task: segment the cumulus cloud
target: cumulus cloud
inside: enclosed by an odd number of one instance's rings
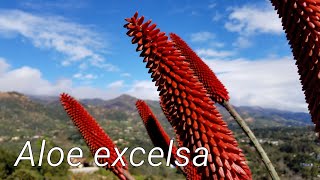
[[[286,110],[307,112],[307,107],[299,80],[299,78],[295,64],[295,62],[292,57],[273,57],[253,60],[240,58],[238,59],[234,59],[230,58],[203,58],[212,70],[216,73],[218,77],[227,88],[230,94],[232,103],[238,106],[258,106]],[[154,83],[148,80],[144,81],[136,81],[126,93],[130,94],[139,98],[155,100],[158,100],[158,93],[154,84]]]
[[[211,69],[216,73],[218,77],[227,88],[230,94],[232,103],[238,106],[258,106],[286,110],[307,112],[307,107],[299,80],[299,78],[295,64],[295,62],[292,57],[271,57],[269,58],[252,60],[240,58],[241,59],[223,58],[210,58],[204,59]],[[136,81],[126,93],[130,94],[139,98],[155,100],[158,100],[158,93],[154,84],[154,83],[148,80],[144,81]]]
[[[204,48],[200,49],[197,49],[196,52],[199,56],[206,57],[208,57],[223,58],[231,56],[235,53],[231,51],[219,50],[217,50],[209,48],[206,49]]]
[[[75,97],[81,99],[93,98],[110,99],[120,96],[122,93],[118,91],[114,91],[114,90],[108,88],[104,89],[97,88],[89,86],[76,86],[78,87],[74,87],[69,91],[67,92],[69,93]]]
[[[120,76],[123,77],[131,77],[131,74],[129,73],[121,73]]]
[[[135,81],[130,85],[125,85],[124,80],[120,80],[112,82],[104,88],[99,88],[87,85],[74,85],[72,79],[60,79],[55,82],[51,82],[47,80],[43,77],[42,72],[38,69],[27,66],[12,69],[5,59],[0,57],[0,91],[15,91],[31,95],[39,95],[56,96],[63,92],[68,93],[78,98],[96,98],[109,99],[114,98],[124,93],[132,95],[142,99],[146,99],[157,100],[158,96],[157,88],[155,87],[154,82],[148,81]],[[90,79],[94,77],[94,75],[88,74],[78,73],[73,76],[75,78],[83,78]],[[118,90],[123,87],[127,87],[127,90]]]
[[[214,38],[215,36],[216,35],[210,32],[204,31],[202,32],[192,33],[191,36],[191,41],[194,42],[205,42],[210,40]]]
[[[251,44],[250,40],[249,40],[251,36],[258,34],[279,34],[283,33],[281,21],[271,5],[272,4],[268,2],[263,5],[264,6],[245,5],[241,7],[235,7],[231,8],[231,11],[229,15],[228,20],[225,24],[226,29],[231,32],[235,32],[239,34],[239,36],[236,41],[233,45],[239,48],[248,48]]]
[[[92,74],[85,74],[81,73],[77,73],[72,76],[77,79],[88,80],[97,79],[97,76]]]
[[[103,67],[111,71],[116,69],[109,64],[106,64],[102,54],[106,50],[104,45],[108,42],[103,41],[99,34],[94,31],[90,27],[75,23],[58,16],[40,16],[18,10],[0,10],[0,35],[6,37],[14,37],[18,35],[23,37],[30,41],[34,46],[43,49],[52,49],[64,55],[64,60],[60,63],[65,66],[78,62],[87,62],[92,65],[98,65]]]
[[[59,0],[51,1],[33,0],[26,0],[19,2],[21,5],[21,6],[32,9],[37,10],[43,10],[48,11],[54,9],[59,9],[66,10],[83,8],[87,6],[87,4],[85,1],[69,0]]]
[[[23,67],[15,69],[10,70],[12,69],[7,68],[2,71],[0,75],[0,91],[15,91],[22,92],[28,94],[50,95],[54,94],[58,94],[62,89],[69,90],[71,85],[71,81],[66,79],[61,79],[54,83],[50,83],[50,82],[42,78],[42,76],[41,72],[37,69],[32,68],[27,66],[23,66]],[[2,60],[0,60],[0,64],[7,63]]]
[[[108,99],[113,98],[120,95],[122,92],[112,90],[111,88],[102,89],[89,86],[75,86],[71,79],[60,79],[55,82],[51,82],[45,79],[42,75],[41,71],[35,68],[24,66],[19,68],[11,69],[9,64],[2,58],[0,58],[0,91],[15,91],[31,95],[41,95],[56,96],[63,92],[69,93],[78,98],[99,98]]]
[[[239,36],[237,39],[232,45],[238,48],[246,48],[251,46],[252,44],[252,43],[248,38],[248,37]]]
[[[236,105],[255,106],[259,106],[286,110],[301,111],[307,111],[307,106],[305,102],[297,71],[294,60],[290,57],[274,58],[274,57],[252,61],[247,59],[222,60],[220,59],[206,59],[205,61],[213,70],[218,76],[218,77],[228,89],[231,96],[231,102]]]
[[[113,82],[109,84],[108,83],[108,88],[114,89],[118,89],[124,86],[124,81],[123,80],[120,80]]]
[[[222,19],[223,18],[223,14],[219,12],[215,12],[215,13],[212,18],[212,21],[216,22]]]
[[[6,70],[10,67],[9,63],[8,65],[5,59],[0,57],[0,75],[6,72]]]
[[[7,63],[5,59],[0,57],[0,91],[15,91],[31,95],[39,95],[56,96],[63,92],[69,93],[71,95],[81,99],[86,98],[96,98],[109,99],[114,98],[124,93],[143,99],[158,100],[158,94],[157,89],[154,84],[154,82],[148,81],[134,81],[131,85],[126,85],[123,80],[114,81],[107,85],[106,88],[99,88],[87,85],[74,85],[72,79],[60,79],[55,82],[51,82],[47,80],[43,77],[42,72],[38,69],[27,66],[11,69],[9,64]],[[74,75],[74,78],[91,78],[91,75],[79,73]],[[118,90],[124,87],[128,90]]]
[[[205,62],[210,66],[230,92],[231,102],[236,105],[253,106],[259,106],[287,110],[307,112],[307,108],[297,72],[297,69],[291,57],[283,57],[279,58],[272,57],[258,60],[240,59],[206,58]],[[111,83],[105,88],[98,88],[90,86],[78,86],[74,85],[71,79],[60,79],[55,82],[50,82],[43,78],[41,71],[37,69],[27,66],[11,69],[9,64],[4,59],[0,58],[0,91],[18,91],[26,94],[39,95],[48,95],[57,96],[62,92],[66,92],[78,98],[97,98],[108,99],[116,97],[123,93],[129,94],[142,99],[158,100],[158,95],[157,88],[152,80],[145,80],[135,81],[129,85],[125,85],[123,80],[116,81]],[[128,90],[119,91],[124,86]]]
[[[240,7],[236,8],[232,8],[231,12],[229,16],[229,21],[225,23],[225,28],[230,31],[235,32],[247,34],[258,33],[272,33],[279,34],[283,32],[280,19],[278,17],[276,13],[273,9],[271,5],[267,5],[263,7],[261,7],[245,5],[245,6]]]
[[[126,93],[141,99],[158,100],[159,100],[159,93],[157,90],[157,86],[156,88],[155,83],[150,80],[142,80],[140,81],[135,81],[131,87]]]

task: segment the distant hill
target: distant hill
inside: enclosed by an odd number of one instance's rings
[[[59,97],[45,96],[30,96],[15,92],[0,93],[0,147],[6,149],[10,149],[14,154],[18,154],[26,141],[31,140],[33,144],[45,138],[55,145],[68,150],[72,147],[80,147],[88,156],[89,150],[85,144],[83,139],[78,131],[74,126],[59,102]],[[242,116],[252,129],[265,148],[271,159],[276,165],[280,172],[284,172],[288,177],[296,177],[295,172],[304,172],[304,169],[299,166],[306,159],[312,158],[312,163],[318,162],[318,155],[314,152],[320,152],[318,145],[320,144],[315,144],[317,138],[309,126],[312,125],[309,114],[269,109],[258,107],[236,107]],[[135,107],[136,98],[128,95],[122,95],[118,97],[110,100],[94,99],[84,99],[79,100],[113,140],[120,148],[127,147],[135,147],[140,146],[145,148],[147,152],[153,147],[142,122]],[[219,109],[230,129],[232,129],[241,147],[246,154],[253,170],[254,176],[259,178],[268,176],[266,172],[262,173],[263,165],[242,131],[235,122],[222,107],[218,106]],[[173,137],[173,129],[165,118],[161,110],[157,101],[147,101],[160,121],[162,125],[169,135]],[[145,173],[149,166],[145,165],[140,172],[141,174]],[[300,159],[295,158],[290,152],[297,154]],[[162,173],[164,169],[159,169],[158,174]],[[33,148],[35,152],[40,148]],[[310,154],[314,154],[311,158]]]
[[[295,112],[264,108],[256,106],[248,107],[250,106],[241,106],[236,108],[249,125],[254,128],[270,127],[293,126],[301,126],[312,125],[310,116],[308,113],[300,112]],[[116,112],[122,114],[132,114],[137,115],[135,105],[137,98],[133,97],[129,95],[122,95],[114,99],[109,100],[97,99],[81,99],[80,101],[91,108],[96,108],[105,113],[112,113],[114,117]],[[58,97],[29,96],[31,100],[38,103],[47,105],[49,104],[58,103]],[[220,111],[224,118],[229,124],[231,129],[235,124],[233,118],[220,106],[218,106],[219,111]],[[162,112],[157,101],[149,101],[148,99],[147,103],[152,107],[156,114],[162,117]],[[126,120],[124,119],[116,119],[119,120]],[[128,118],[127,116],[123,118]]]
[[[255,107],[242,106],[237,108],[238,110],[244,114],[248,114],[254,118],[258,120],[259,119],[272,119],[275,123],[289,126],[290,125],[294,126],[305,125],[312,125],[311,118],[309,114],[308,113],[298,112],[285,111],[281,110],[267,108]]]
[[[124,94],[114,99],[109,100],[95,99],[82,99],[81,102],[87,105],[90,105],[102,107],[109,109],[125,111],[136,111],[135,104],[135,103],[137,100],[138,99],[129,95]]]
[[[15,92],[0,93],[0,137],[10,138],[16,136],[20,136],[26,138],[36,136],[47,136],[60,138],[62,142],[65,139],[72,138],[76,131],[60,104],[58,97],[38,96],[28,96]],[[104,128],[118,136],[120,131],[127,127],[135,127],[134,131],[144,131],[142,123],[135,107],[136,98],[128,95],[122,95],[114,99],[109,100],[95,99],[84,99],[80,101],[97,120],[101,123]],[[280,127],[297,126],[305,126],[312,125],[309,114],[261,108],[262,107],[236,107],[242,116],[252,128]],[[163,125],[170,133],[172,129],[162,112],[157,101],[147,101]],[[218,108],[231,129],[238,128],[238,126],[225,110],[219,106]]]

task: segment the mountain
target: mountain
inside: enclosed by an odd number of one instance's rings
[[[45,96],[30,96],[15,92],[0,92],[0,144],[5,141],[4,146],[16,146],[17,142],[21,144],[30,139],[39,139],[43,137],[48,137],[58,144],[62,144],[66,149],[72,145],[85,145],[78,132],[62,107],[59,101],[59,97]],[[111,100],[93,99],[82,99],[80,101],[89,112],[98,122],[107,133],[112,137],[114,141],[122,141],[124,145],[133,145],[140,144],[149,147],[150,143],[144,126],[135,107],[136,98],[128,95],[122,95]],[[262,108],[260,107],[235,107],[254,132],[258,132],[264,129],[271,129],[291,127],[304,127],[312,125],[310,116],[306,113],[301,113]],[[173,138],[173,130],[171,126],[168,122],[159,106],[159,102],[147,100],[147,102],[169,135]],[[231,130],[235,132],[242,132],[235,121],[224,108],[218,105],[218,109]]]
[[[138,99],[129,95],[124,94],[114,99],[109,100],[95,99],[82,99],[81,102],[87,105],[97,106],[102,107],[109,109],[115,110],[126,111],[136,111],[135,104],[135,103],[137,100]]]
[[[256,119],[271,119],[276,122],[275,123],[287,125],[294,125],[292,126],[299,125],[312,125],[311,120],[310,114],[301,112],[293,112],[267,108],[255,107],[242,106],[237,108],[239,111],[245,114],[249,114]]]
[[[297,126],[312,125],[310,116],[308,113],[300,112],[295,112],[266,108],[255,106],[241,106],[239,107],[235,107],[247,122],[247,123],[252,124],[257,127],[262,126],[262,127],[269,126]],[[81,99],[80,102],[87,106],[99,108],[102,108],[113,111],[119,111],[128,113],[132,113],[136,112],[135,103],[137,100],[137,98],[125,94],[113,99],[109,100],[97,99],[99,98],[91,99]],[[48,105],[59,104],[58,97],[40,96],[28,96],[30,100],[44,105]],[[162,112],[157,101],[153,101],[147,100],[147,102],[157,114]],[[232,119],[224,109],[224,108],[218,105],[218,109],[224,117],[226,121],[232,121]],[[254,123],[258,123],[256,126]]]
[[[43,131],[50,131],[56,128],[60,124],[64,124],[63,119],[65,120],[65,118],[62,118],[64,115],[61,108],[52,106],[47,106],[43,104],[34,102],[28,97],[22,94],[15,92],[10,92],[6,93],[0,93],[0,135],[10,134],[16,131],[15,135],[22,135],[29,134],[29,132],[36,134]]]
[[[16,137],[26,138],[36,136],[44,136],[53,137],[65,141],[69,139],[75,139],[76,130],[60,104],[58,97],[40,96],[29,96],[14,92],[4,92],[0,94],[0,140]],[[84,99],[80,101],[85,107],[108,132],[109,134],[113,134],[118,138],[124,138],[126,135],[119,133],[129,127],[128,131],[139,131],[144,132],[144,127],[135,107],[136,98],[128,95],[122,95],[114,99],[109,100],[95,99]],[[258,129],[272,127],[308,126],[312,125],[309,114],[261,108],[262,107],[235,107],[239,112],[251,128]],[[172,128],[164,116],[157,101],[146,101],[150,106],[164,127],[172,136]],[[230,129],[236,129],[238,126],[231,116],[221,106],[217,106],[219,110],[228,124]]]
[[[303,126],[312,125],[310,116],[308,113],[298,112],[294,112],[272,109],[264,108],[256,106],[248,107],[250,106],[242,106],[238,107],[235,107],[237,110],[249,125],[254,128],[272,127],[291,126]],[[134,116],[137,120],[137,115],[135,105],[137,98],[125,94],[118,97],[114,99],[109,100],[97,99],[82,99],[79,101],[86,106],[92,111],[99,117],[105,117],[115,120],[126,120],[130,116]],[[59,105],[58,97],[34,96],[29,96],[30,99],[35,102],[46,105],[52,105],[54,104]],[[222,107],[218,105],[218,109],[228,123],[231,128],[237,126],[233,119],[226,110]],[[165,119],[161,110],[159,106],[159,102],[147,100],[147,102],[151,107],[154,111],[154,113],[160,117],[160,119]]]
[[[32,151],[40,151],[39,148],[34,147],[35,143],[39,145],[42,139],[46,139],[48,143],[62,148],[67,151],[73,147],[80,147],[88,155],[89,150],[86,146],[78,131],[70,120],[60,104],[59,97],[45,96],[30,96],[15,92],[0,92],[0,141],[1,149],[5,149],[16,155],[18,155],[25,142],[30,140],[32,144]],[[302,172],[311,173],[300,166],[302,162],[314,163],[317,167],[319,148],[317,138],[312,131],[310,116],[306,113],[301,113],[262,108],[260,107],[235,107],[252,129],[263,146],[280,172],[284,172],[285,176],[280,177],[296,177],[298,171],[300,176]],[[135,107],[136,98],[128,95],[123,95],[111,100],[93,99],[82,99],[80,101],[112,139],[120,148],[127,147],[142,147],[148,152],[153,146],[149,138]],[[267,172],[263,172],[261,161],[248,140],[228,112],[218,105],[219,110],[239,141],[241,147],[246,154],[252,168],[255,179],[264,179],[260,176],[267,177]],[[174,138],[172,128],[164,116],[157,101],[147,101],[169,135]],[[138,174],[143,174],[147,172],[146,169],[154,174],[155,169],[150,170],[150,166],[146,166],[141,167]],[[158,174],[161,174],[165,170],[160,167]]]

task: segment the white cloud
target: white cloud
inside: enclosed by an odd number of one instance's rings
[[[199,56],[208,57],[210,57],[223,58],[231,56],[234,54],[232,51],[220,51],[213,49],[209,49],[211,48],[206,49],[202,48],[204,49],[197,49],[196,52]]]
[[[33,0],[25,0],[18,3],[22,4],[20,5],[26,8],[30,8],[36,10],[48,11],[54,9],[59,9],[66,10],[83,8],[87,5],[85,1],[67,0],[59,0],[51,1]]]
[[[42,78],[42,76],[41,72],[37,69],[36,69],[29,67],[25,66],[23,67],[11,70],[7,69],[5,71],[0,74],[0,85],[1,83],[0,91],[16,91],[25,93],[30,94],[39,94],[43,95],[50,94],[55,94],[59,93],[59,89],[69,89],[71,81],[70,80],[62,79],[58,81],[55,83],[51,83],[48,81]]]
[[[214,38],[216,36],[213,33],[205,31],[201,32],[199,32],[191,34],[191,41],[194,42],[205,42],[210,40]]]
[[[109,84],[108,85],[107,87],[111,89],[118,89],[124,86],[124,81],[123,80],[120,80],[113,82]]]
[[[55,82],[51,82],[45,79],[42,75],[41,71],[35,68],[24,66],[19,68],[11,69],[9,65],[4,58],[0,58],[0,91],[15,91],[31,95],[39,95],[58,96],[60,93],[65,92],[77,98],[96,98],[109,99],[114,98],[124,93],[144,99],[158,100],[158,93],[156,88],[154,82],[148,81],[136,81],[130,86],[124,84],[124,80],[116,81],[108,84],[106,88],[99,88],[87,85],[74,85],[72,79],[60,79]],[[80,73],[74,75],[74,78],[91,78],[91,75],[87,75]],[[128,90],[121,91],[118,89],[123,87],[127,87]]]
[[[103,41],[99,34],[94,31],[90,27],[75,23],[58,16],[40,16],[18,10],[0,10],[0,35],[7,37],[14,37],[14,35],[19,35],[32,42],[33,46],[43,49],[52,49],[64,55],[64,60],[60,63],[65,66],[78,62],[82,63],[87,62],[91,65],[97,64],[107,66],[106,70],[113,70],[116,68],[109,68],[111,65],[104,63],[105,59],[101,56],[105,50],[105,45],[107,42]]]
[[[103,89],[87,86],[74,86],[71,79],[60,79],[55,82],[51,82],[43,78],[41,71],[37,69],[31,67],[25,66],[18,68],[14,69],[10,69],[10,66],[4,59],[0,58],[0,91],[16,91],[27,94],[34,95],[42,95],[57,96],[63,92],[69,93],[74,96],[78,98],[99,98],[108,99],[113,98],[120,95],[121,92],[113,90],[109,88]]]
[[[252,44],[252,43],[247,37],[239,36],[237,39],[232,45],[238,48],[246,48],[251,46]]]
[[[129,73],[123,73],[119,75],[122,77],[131,77],[131,74]]]
[[[227,88],[230,94],[232,104],[239,106],[258,106],[293,111],[300,111],[307,112],[307,107],[299,80],[297,69],[295,65],[295,61],[290,57],[272,57],[268,58],[255,60],[243,59],[219,58],[209,58],[204,61],[211,67],[218,77]],[[142,99],[158,100],[158,94],[160,93],[156,91],[155,83],[150,80],[144,80],[140,81],[136,81],[126,93]]]
[[[84,70],[88,68],[88,67],[87,63],[82,63],[78,66],[80,70]]]
[[[82,80],[88,80],[97,79],[97,76],[92,74],[85,74],[81,73],[77,73],[73,75],[73,79],[74,78]]]
[[[236,8],[232,8],[231,12],[229,16],[229,21],[225,23],[225,28],[230,31],[248,35],[256,33],[268,33],[279,34],[283,32],[280,20],[270,4],[272,3],[268,3],[266,6],[260,7],[248,5]]]
[[[156,88],[155,83],[150,80],[141,80],[143,81],[138,81],[134,82],[130,89],[126,92],[126,93],[141,99],[158,100],[159,100],[159,93],[157,90],[157,86]]]
[[[95,67],[103,69],[107,71],[113,71],[111,72],[119,71],[119,68],[114,65],[113,65],[109,63],[104,63],[104,61],[92,61],[91,64],[94,68]]]
[[[221,13],[217,11],[217,13],[216,11],[212,18],[212,21],[216,22],[222,19],[223,17],[223,15]]]
[[[270,2],[267,2],[262,5],[264,6],[245,5],[241,7],[236,7],[230,8],[231,12],[229,15],[228,20],[225,24],[226,29],[231,32],[235,32],[239,34],[239,36],[236,40],[236,42],[232,45],[238,48],[246,48],[252,45],[250,38],[251,37],[258,34],[274,34],[278,35],[283,33],[281,22],[273,8]]]
[[[238,59],[226,60],[222,58],[209,58],[204,61],[211,67],[218,77],[227,88],[230,93],[231,101],[234,105],[258,106],[295,111],[302,111],[307,112],[307,108],[294,61],[289,57],[285,57],[279,58],[272,57],[258,60]],[[132,85],[128,86],[128,90],[120,92],[118,88],[124,87],[124,81],[122,80],[111,83],[105,88],[97,88],[90,86],[75,86],[71,79],[60,79],[55,82],[50,82],[42,77],[42,73],[37,69],[26,66],[14,69],[10,69],[10,65],[5,60],[0,58],[0,91],[18,91],[26,94],[41,95],[49,95],[56,96],[65,91],[78,98],[94,98],[111,99],[121,94],[126,93],[139,98],[144,99],[158,100],[159,94],[154,82],[147,80],[135,81]]]
[[[4,73],[5,73],[5,71],[10,67],[9,63],[8,65],[5,59],[0,57],[0,75]]]
[[[206,63],[211,67],[218,77],[227,88],[229,91],[231,99],[231,103],[237,105],[254,106],[258,106],[281,109],[285,110],[302,111],[307,112],[307,107],[299,80],[297,69],[292,58],[287,57],[279,58],[270,57],[265,59],[255,60],[255,61],[244,59],[227,60],[215,59],[206,59]]]
[[[121,92],[112,90],[113,89],[101,89],[88,86],[79,86],[77,87],[71,87],[73,88],[68,91],[64,91],[67,93],[68,93],[73,96],[80,99],[91,98],[92,98],[111,99],[117,97],[122,94]]]
[[[226,45],[222,42],[209,42],[209,46],[217,48],[221,48],[225,46]]]

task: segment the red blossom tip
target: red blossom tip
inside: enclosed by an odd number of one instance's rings
[[[155,147],[160,147],[165,152],[164,156],[167,157],[170,142],[170,138],[168,134],[165,131],[158,120],[153,113],[145,101],[139,100],[136,102],[136,106],[138,110],[140,116],[143,121],[144,124],[150,138]],[[172,165],[175,165],[174,160],[175,162],[177,148],[174,146],[172,150],[171,158],[170,161]]]
[[[175,47],[173,42],[166,40],[167,36],[159,30],[154,30],[155,25],[139,25],[136,21],[137,17],[133,17],[132,23],[127,24],[126,28],[132,32],[134,42],[141,42],[137,44],[142,47],[138,50],[142,49],[140,56],[144,57],[143,61],[147,63],[151,77],[160,92],[162,107],[167,114],[169,120],[175,131],[178,141],[191,150],[190,159],[199,154],[194,151],[200,147],[205,147],[208,151],[207,162],[208,166],[199,167],[198,171],[203,179],[232,177],[235,179],[251,179],[251,173],[249,168],[245,161],[244,156],[237,143],[234,137],[214,105],[214,102],[209,98],[206,90],[203,85],[190,67],[189,63],[179,50]]]
[[[139,100],[135,103],[141,118],[147,130],[149,136],[153,143],[155,147],[159,147],[162,148],[165,153],[164,156],[167,157],[167,153],[169,149],[170,142],[170,138],[163,128],[160,123],[155,116],[148,105],[144,101],[140,100]],[[190,161],[183,169],[183,171],[186,175],[187,179],[198,180],[202,179],[201,178],[197,171],[197,167],[195,167]],[[176,155],[177,150],[176,146],[173,146],[172,151],[170,162],[173,165],[175,165],[175,160],[178,160],[180,163],[184,161]],[[184,156],[189,157],[189,155],[185,153],[182,153]]]
[[[105,168],[109,169],[116,175],[121,179],[126,179],[123,173],[123,169],[128,169],[127,164],[124,156],[123,158],[126,164],[127,165],[123,167],[119,161],[114,167],[110,165],[116,160],[117,156],[116,152],[115,152],[114,148],[117,148],[111,139],[104,131],[99,125],[96,121],[84,108],[79,102],[67,94],[63,92],[60,97],[60,101],[65,110],[73,122],[76,127],[77,127],[89,148],[93,156],[94,156],[96,152],[99,148],[104,147],[108,148],[110,152],[110,158],[104,159],[98,159],[99,163],[103,163],[108,162],[108,164]],[[107,153],[104,151],[100,151],[100,156]]]
[[[190,48],[186,42],[182,40],[179,36],[173,33],[170,33],[170,37],[174,43],[176,48],[180,50],[181,53],[186,59],[190,64],[190,68],[192,69],[199,80],[203,84],[206,89],[208,94],[210,95],[213,100],[220,103],[224,100],[224,101],[228,101],[229,97],[228,92],[225,87],[210,68],[207,64],[203,62],[201,58]]]

